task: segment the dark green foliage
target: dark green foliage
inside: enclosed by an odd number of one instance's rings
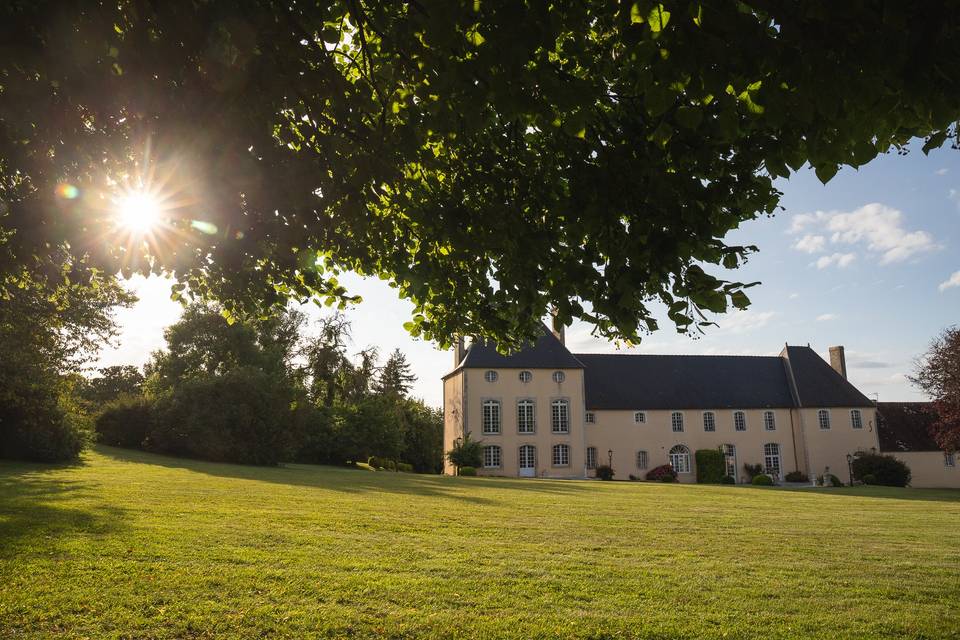
[[[660,482],[669,483],[673,483],[678,481],[676,477],[675,476],[667,475],[662,475],[659,480]]]
[[[411,371],[405,355],[399,349],[395,349],[391,354],[377,376],[374,387],[377,393],[384,394],[393,394],[404,398],[417,378]]]
[[[292,399],[288,388],[270,374],[252,367],[241,367],[219,375],[187,379],[179,383],[170,391],[158,398],[155,424],[144,444],[148,450],[173,455],[236,463],[271,465],[291,458],[292,438],[290,408]]]
[[[104,367],[97,370],[98,376],[86,379],[79,392],[83,400],[88,403],[94,413],[102,410],[107,405],[113,401],[123,397],[137,396],[141,394],[144,381],[144,376],[138,368],[130,365]]]
[[[472,466],[464,466],[459,468],[458,475],[463,476],[477,476],[477,469]]]
[[[753,464],[745,463],[743,468],[749,479],[752,481],[753,478],[759,474],[763,473],[763,466],[759,464]]]
[[[842,481],[836,476],[832,474],[828,473],[817,477],[817,486],[825,486],[840,487],[844,486]]]
[[[791,482],[804,483],[809,482],[809,478],[801,471],[791,471],[785,475],[785,482]]]
[[[862,482],[867,485],[874,485],[878,484],[876,476],[872,474],[865,474],[861,479]]]
[[[12,388],[0,389],[0,458],[8,458],[44,462],[66,461],[75,459],[87,442],[89,435],[76,415],[66,411],[59,397],[59,380],[53,379],[34,379],[31,384],[16,385]],[[5,377],[4,366],[0,362],[0,376]]]
[[[721,484],[731,484],[731,485],[736,483],[736,481],[734,477],[728,475],[724,475],[721,479]]]
[[[598,465],[595,470],[595,477],[605,481],[609,481],[613,479],[615,474],[614,469],[608,465]]]
[[[400,462],[396,464],[396,470],[403,473],[413,473],[415,470],[413,465],[408,463]]]
[[[176,294],[220,297],[235,309],[276,306],[315,295],[335,304],[348,297],[336,278],[342,268],[387,278],[414,306],[411,334],[448,343],[456,333],[516,340],[534,335],[551,301],[563,323],[582,317],[604,336],[635,339],[657,325],[649,301],[661,300],[681,331],[706,320],[697,312],[746,307],[745,286],[706,273],[739,265],[753,248],[726,244],[723,236],[742,223],[776,211],[780,195],[774,180],[809,165],[824,182],[842,166],[859,166],[919,135],[926,151],[952,141],[960,109],[960,53],[957,49],[956,7],[950,3],[779,2],[575,2],[523,4],[508,2],[286,2],[215,0],[158,3],[133,1],[95,3],[8,2],[0,4],[3,42],[0,147],[0,200],[7,205],[3,224],[16,232],[0,272],[67,243],[91,253],[91,266],[106,273],[168,271],[180,280]],[[150,174],[178,207],[155,239],[140,243],[117,231],[98,203],[118,195],[103,185],[126,185],[149,147]],[[57,197],[57,185],[66,179],[79,189],[73,198]]]
[[[772,478],[766,474],[761,473],[754,476],[751,481],[752,484],[758,486],[771,486],[774,484]]]
[[[443,421],[442,410],[429,407],[422,400],[408,399],[400,399],[398,416],[402,439],[399,459],[411,464],[417,473],[441,473],[443,469]]]
[[[676,480],[677,474],[671,465],[665,464],[656,467],[648,471],[646,475],[646,480],[661,481],[668,481],[663,478],[668,478],[671,480]]]
[[[869,483],[885,486],[906,487],[911,481],[911,472],[908,466],[902,461],[890,455],[876,454],[863,454],[855,456],[852,462],[852,469],[854,478],[866,482],[866,476],[873,476],[873,482]]]
[[[94,424],[98,441],[106,445],[130,448],[143,448],[144,442],[153,429],[154,423],[154,402],[142,396],[122,396],[106,404],[101,412],[97,417]]]
[[[462,439],[458,439],[451,450],[446,453],[447,459],[456,467],[478,467],[482,465],[483,461],[483,446],[481,442],[472,439],[469,432]]]
[[[697,482],[712,484],[720,483],[725,473],[726,466],[723,454],[717,449],[703,449],[695,451]]]

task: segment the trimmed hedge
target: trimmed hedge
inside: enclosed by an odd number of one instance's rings
[[[800,471],[791,471],[785,475],[785,482],[809,482],[809,478],[805,474]]]
[[[469,466],[464,466],[459,468],[459,474],[457,475],[464,476],[477,476],[477,471],[475,467]]]
[[[890,455],[876,454],[862,454],[854,457],[852,464],[853,477],[866,483],[868,475],[872,477],[870,484],[886,486],[904,487],[908,485],[912,475],[908,466],[900,460]]]
[[[725,462],[724,457],[718,449],[702,449],[695,452],[697,483],[717,484],[721,482],[725,474]]]
[[[774,484],[772,479],[769,475],[761,473],[754,476],[751,482],[753,485],[762,486],[771,486]]]

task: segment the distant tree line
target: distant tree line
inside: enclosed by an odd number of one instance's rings
[[[270,465],[285,461],[332,464],[365,462],[370,458],[410,464],[417,472],[439,472],[442,468],[442,421],[440,412],[409,396],[415,378],[403,353],[396,349],[380,366],[377,348],[364,349],[352,358],[349,353],[350,323],[340,314],[320,320],[312,332],[304,314],[292,309],[270,318],[229,324],[214,305],[195,304],[186,308],[180,320],[165,331],[167,349],[154,353],[142,376],[133,368],[107,370],[106,375],[89,383],[87,395],[93,402],[107,402],[95,422],[97,437],[105,444],[137,448],[166,454],[218,461]]]

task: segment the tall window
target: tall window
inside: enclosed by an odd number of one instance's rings
[[[522,382],[527,383],[532,380],[532,373],[529,371],[521,371],[519,374],[519,380]]]
[[[722,447],[722,452],[724,456],[725,466],[725,473],[736,480],[737,476],[737,470],[736,449],[735,445],[729,444],[724,444]]]
[[[551,404],[551,421],[553,433],[569,433],[569,404],[567,400],[559,399],[561,400],[554,400]]]
[[[690,453],[688,448],[683,445],[675,445],[669,452],[669,462],[676,472],[686,474],[691,472]]]
[[[741,411],[734,411],[733,415],[734,421],[735,431],[746,431],[747,428],[745,412]]]
[[[483,452],[484,468],[501,468],[502,451],[500,446],[492,445],[484,446]]]
[[[552,460],[553,466],[558,467],[569,466],[569,455],[570,449],[568,445],[564,444],[555,444],[552,449]]]
[[[716,423],[715,416],[714,412],[708,411],[703,413],[703,427],[705,432],[712,432],[716,431]]]
[[[863,427],[862,412],[858,409],[852,409],[851,412],[851,424],[853,429],[862,429]]]
[[[764,429],[767,431],[773,431],[776,429],[775,414],[773,411],[765,411],[763,415]]]
[[[501,419],[500,402],[497,400],[484,400],[482,404],[482,432],[485,434],[499,434],[501,431]]]
[[[484,379],[488,382],[495,382],[498,378],[498,372],[491,370],[489,370],[484,373]]]
[[[829,410],[825,409],[821,409],[817,412],[819,428],[822,430],[829,430],[831,426],[830,415]]]
[[[780,445],[776,443],[768,443],[764,445],[764,460],[765,472],[774,478],[779,479],[781,470]]]
[[[596,422],[595,413],[593,412],[586,412],[584,418],[584,422],[587,424],[593,424]]]
[[[944,463],[945,467],[955,467],[956,465],[955,458],[955,454],[952,452],[944,452]]]
[[[597,451],[596,447],[588,447],[586,450],[586,467],[589,469],[595,469],[597,465]]]
[[[565,373],[562,371],[555,371],[552,375],[553,381],[557,383],[562,383],[565,379]]]
[[[518,433],[531,434],[535,432],[535,404],[533,400],[526,399],[518,400],[517,407],[517,417]]]
[[[673,412],[671,415],[671,424],[673,432],[683,432],[683,416],[682,412]]]
[[[647,451],[642,450],[637,452],[636,463],[638,469],[642,470],[646,470],[648,467],[648,455]]]
[[[638,424],[642,423],[646,423],[646,416],[645,412],[641,411],[634,412],[634,422]]]
[[[536,465],[536,448],[532,445],[522,445],[519,449],[519,467],[522,469],[533,469]]]

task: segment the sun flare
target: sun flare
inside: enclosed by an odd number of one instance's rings
[[[117,219],[120,226],[133,232],[142,234],[149,232],[155,228],[160,221],[161,207],[157,198],[147,192],[130,192],[122,197],[117,203]]]

